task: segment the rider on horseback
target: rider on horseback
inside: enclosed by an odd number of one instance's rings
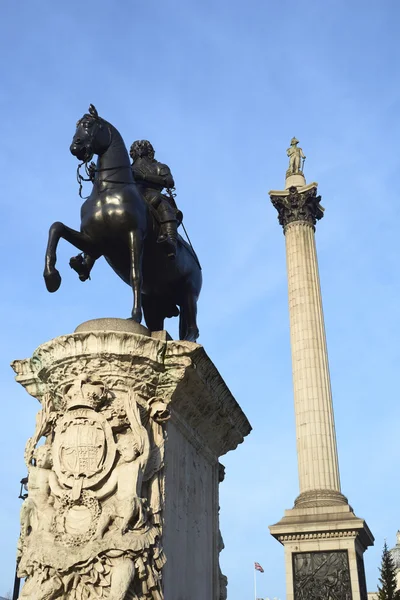
[[[148,140],[137,140],[131,145],[130,154],[132,161],[132,173],[135,181],[142,195],[151,208],[155,218],[159,224],[160,231],[157,242],[164,244],[168,257],[173,260],[176,256],[177,242],[177,229],[183,218],[182,212],[177,208],[172,193],[174,182],[172,175],[168,166],[159,162],[154,159],[155,150]],[[71,258],[70,265],[78,274],[82,282],[90,278],[90,273],[95,260],[85,253]],[[96,163],[91,163],[88,168],[89,178],[94,183],[96,171]],[[165,187],[168,191],[168,196],[161,193]]]
[[[172,259],[176,258],[177,238],[177,229],[182,220],[182,214],[177,208],[171,190],[174,186],[174,181],[170,170],[168,166],[159,162],[154,158],[155,152],[151,143],[146,140],[137,140],[131,146],[130,151],[130,155],[132,159],[132,171],[134,179],[137,184],[140,191],[152,210],[153,213],[160,226],[160,231],[157,242],[164,244],[168,257]],[[161,193],[165,187],[168,192],[168,196]]]

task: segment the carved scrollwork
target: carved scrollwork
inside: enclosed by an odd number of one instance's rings
[[[89,491],[83,490],[78,500],[73,500],[71,493],[65,493],[59,500],[58,510],[53,522],[52,531],[55,540],[67,546],[81,546],[88,543],[93,537],[96,531],[101,511],[100,504],[94,494]]]
[[[324,214],[324,210],[320,203],[321,196],[317,196],[317,188],[313,187],[304,191],[298,191],[297,187],[293,186],[288,189],[288,194],[279,196],[275,194],[271,195],[271,202],[278,212],[278,220],[284,229],[291,223],[299,221],[307,223],[315,228],[316,221],[322,218]]]

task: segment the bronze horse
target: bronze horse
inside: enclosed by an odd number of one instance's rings
[[[98,155],[92,192],[81,207],[81,227],[79,232],[57,221],[50,227],[45,262],[44,278],[48,291],[54,292],[60,287],[61,277],[56,267],[56,252],[59,240],[63,238],[84,253],[87,263],[91,266],[102,255],[120,278],[132,287],[134,297],[132,319],[140,323],[142,319],[142,307],[147,326],[152,331],[162,330],[165,318],[180,314],[179,331],[180,340],[195,341],[199,334],[196,319],[198,298],[202,283],[201,269],[197,257],[189,245],[179,235],[176,259],[170,261],[161,245],[157,243],[158,225],[134,181],[129,158],[123,139],[115,127],[100,117],[94,106],[90,105],[89,114],[85,114],[78,122],[70,149],[71,153],[87,165],[94,155]]]

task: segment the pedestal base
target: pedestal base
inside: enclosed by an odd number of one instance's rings
[[[335,505],[301,508],[286,510],[283,519],[276,524],[269,527],[271,534],[285,547],[285,555],[287,600],[307,600],[314,598],[325,600],[336,597],[345,600],[367,600],[367,592],[364,569],[363,554],[367,547],[373,544],[374,539],[365,521],[356,517],[348,503]]]
[[[285,189],[288,189],[293,186],[301,188],[302,187],[306,186],[306,182],[303,173],[300,172],[296,174],[293,174],[289,172],[287,172],[285,184]]]
[[[134,322],[115,319],[101,319],[81,324],[73,334],[59,337],[39,347],[31,358],[12,363],[18,380],[41,404],[34,431],[25,448],[25,460],[29,474],[29,497],[23,502],[18,556],[18,576],[26,578],[20,600],[66,600],[72,598],[91,600],[129,600],[136,597],[145,600],[220,600],[226,597],[226,580],[219,570],[219,553],[223,546],[219,528],[218,486],[222,471],[218,457],[235,448],[251,430],[249,423],[202,347],[194,343],[168,340],[166,332],[151,332]]]

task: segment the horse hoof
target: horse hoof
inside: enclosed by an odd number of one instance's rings
[[[184,341],[195,342],[199,336],[199,332],[198,328],[194,328],[196,329],[189,329],[184,338]]]
[[[57,269],[55,269],[50,272],[44,274],[44,277],[47,290],[52,293],[58,290],[61,284],[61,277]]]
[[[140,324],[142,320],[142,310],[138,309],[140,310],[133,310],[131,315],[131,319]]]
[[[80,254],[71,258],[69,262],[70,267],[78,274],[80,281],[84,282],[90,279],[90,273],[88,268],[84,260]]]

